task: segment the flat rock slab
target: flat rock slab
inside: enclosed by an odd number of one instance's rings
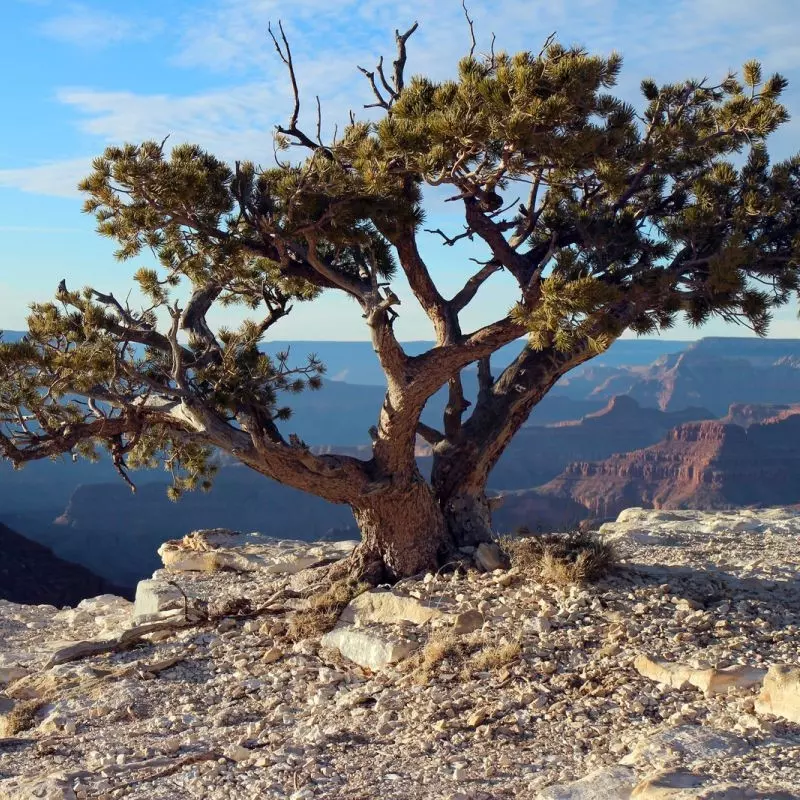
[[[447,616],[442,610],[415,598],[390,591],[373,590],[365,592],[353,599],[343,611],[340,618],[342,622],[365,625],[373,623],[394,624],[403,621],[419,625]]]
[[[76,800],[76,794],[72,787],[74,779],[65,773],[56,773],[52,775],[35,778],[14,778],[0,781],[0,800]]]
[[[698,725],[683,725],[665,729],[652,735],[644,737],[637,742],[632,751],[619,762],[624,765],[659,768],[679,766],[689,768],[697,764],[740,754],[750,749],[750,745],[743,739],[735,735]]]
[[[536,795],[536,800],[629,800],[631,793],[637,782],[636,773],[629,768],[622,765],[598,770],[589,774],[577,781],[550,786]]]
[[[756,800],[761,797],[765,800],[792,800],[798,796],[782,790],[760,790],[756,788],[732,783],[720,783],[710,776],[700,773],[677,770],[665,770],[645,777],[634,789],[630,796],[631,800]]]
[[[165,567],[174,572],[211,572],[225,570],[240,572],[262,571],[272,575],[292,575],[316,564],[343,558],[353,550],[357,543],[353,541],[310,543],[276,539],[257,533],[245,534],[224,529],[212,529],[193,532],[178,540],[168,540],[157,550]]]
[[[634,667],[641,675],[659,683],[678,689],[684,689],[691,685],[703,692],[708,696],[725,693],[731,688],[745,689],[760,686],[768,670],[744,665],[738,665],[722,668],[694,669],[690,666],[641,654],[634,660]]]
[[[361,666],[374,671],[378,671],[407,657],[416,650],[418,644],[414,641],[398,637],[396,632],[374,628],[360,628],[353,625],[339,623],[334,629],[323,636],[320,643],[324,647],[337,650],[346,658]]]

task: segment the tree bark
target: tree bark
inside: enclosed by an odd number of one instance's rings
[[[457,546],[475,546],[482,542],[491,541],[492,535],[490,506],[485,491],[486,482],[475,469],[476,458],[474,452],[471,458],[467,441],[462,443],[460,448],[444,443],[442,448],[434,451],[434,461],[432,473],[432,484],[444,516],[449,535]]]
[[[417,471],[411,479],[400,487],[393,486],[360,499],[351,506],[362,535],[362,541],[351,557],[350,572],[372,583],[393,582],[401,578],[433,570],[446,560],[453,549],[453,543],[442,511],[431,487]]]

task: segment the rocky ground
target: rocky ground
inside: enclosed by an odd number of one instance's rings
[[[629,510],[601,531],[621,554],[620,569],[596,585],[561,588],[545,585],[518,570],[466,570],[426,576],[355,598],[332,633],[299,639],[297,620],[325,571],[321,564],[344,555],[346,543],[305,545],[211,532],[162,547],[165,568],[139,587],[136,606],[112,595],[95,598],[70,609],[0,603],[0,793],[0,800],[111,798],[174,800],[178,798],[314,798],[456,800],[623,798],[800,798],[800,512],[784,509],[714,513]],[[492,567],[491,552],[478,555],[484,567]]]

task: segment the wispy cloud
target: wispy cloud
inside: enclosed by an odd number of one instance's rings
[[[218,0],[194,7],[183,21],[173,60],[176,67],[227,75],[231,86],[186,95],[97,90],[90,87],[60,89],[56,98],[73,112],[77,126],[104,144],[171,136],[171,142],[194,141],[229,160],[249,158],[266,165],[272,159],[272,130],[292,107],[285,71],[267,36],[267,23],[282,17],[293,48],[304,104],[302,113],[308,127],[314,127],[315,95],[320,94],[326,131],[371,100],[368,87],[354,66],[372,66],[381,53],[392,59],[394,28],[420,20],[420,29],[409,44],[409,70],[441,78],[451,74],[468,46],[468,30],[458,1],[411,0],[401,9],[394,0],[296,0],[289,6],[280,0]],[[531,11],[530,0],[498,0],[493,4],[472,3],[479,51],[488,50],[491,32],[496,33],[498,46],[510,50],[537,49],[549,33],[556,31],[565,43],[581,42],[594,51],[621,50],[627,61],[618,92],[629,101],[638,102],[638,81],[648,74],[663,82],[697,76],[721,77],[748,57],[762,57],[768,70],[780,68],[794,81],[787,99],[790,110],[800,110],[800,43],[791,26],[781,22],[793,15],[793,0],[708,0],[699,6],[692,0],[680,0],[665,10],[645,4],[635,12],[620,0],[553,0]],[[88,157],[25,169],[0,170],[0,184],[48,194],[73,195],[76,180],[87,172]],[[89,12],[85,6],[73,6],[61,16],[46,23],[51,32],[74,40],[100,38],[111,41],[142,34],[127,20],[112,14]],[[775,150],[781,157],[796,149],[794,130],[779,135]]]
[[[41,195],[64,197],[78,197],[77,183],[91,172],[92,157],[88,156],[20,168],[0,170],[0,187],[14,188],[24,192]]]
[[[161,21],[150,18],[136,18],[123,16],[109,11],[103,11],[80,4],[71,4],[61,13],[46,20],[40,27],[40,32],[49,38],[83,48],[99,49],[124,41],[143,41],[151,38],[160,32],[164,26]]]

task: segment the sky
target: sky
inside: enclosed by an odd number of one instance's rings
[[[82,213],[77,182],[89,172],[91,159],[109,145],[170,137],[170,143],[195,142],[226,159],[271,164],[273,126],[286,121],[292,108],[285,71],[267,35],[267,23],[282,20],[292,45],[306,113],[300,117],[314,127],[314,94],[320,95],[325,131],[346,122],[349,110],[370,102],[369,88],[355,65],[374,66],[380,54],[394,55],[393,31],[419,20],[420,28],[410,41],[407,74],[421,72],[440,79],[452,75],[458,60],[469,48],[469,35],[459,0],[187,0],[120,2],[109,0],[2,0],[3,24],[0,28],[0,107],[5,121],[0,127],[0,329],[24,329],[29,302],[51,298],[61,277],[73,288],[88,285],[126,297],[135,268],[149,265],[146,255],[122,264],[112,259],[113,243],[94,234],[94,219]],[[621,52],[625,63],[616,93],[641,107],[638,86],[644,76],[668,83],[694,77],[721,78],[751,57],[762,60],[766,74],[779,70],[791,81],[785,100],[794,119],[771,140],[770,151],[777,160],[800,150],[800,42],[796,26],[796,0],[593,0],[473,0],[467,5],[475,23],[479,52],[488,50],[492,32],[500,50],[537,50],[552,31],[566,44],[580,43],[595,53]],[[272,330],[276,339],[368,339],[359,308],[347,298],[329,292],[313,304],[299,305]],[[456,292],[473,268],[468,247],[444,248],[436,236],[423,235],[421,247],[445,296]],[[503,275],[494,276],[483,288],[474,307],[462,317],[466,331],[504,314],[517,298],[513,287]],[[396,327],[401,340],[428,339],[433,335],[427,320],[401,283],[398,293],[403,301]],[[796,303],[777,314],[770,336],[800,337]],[[441,205],[438,197],[432,221],[455,233],[461,228],[454,204]],[[702,335],[747,335],[747,330],[714,322],[702,328]],[[682,324],[667,334],[670,339],[695,339],[699,332]],[[226,310],[211,320],[219,324],[237,322]]]

